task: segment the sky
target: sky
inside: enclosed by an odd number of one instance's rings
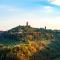
[[[27,20],[29,22],[29,26],[30,25],[33,27],[44,28],[46,25],[47,29],[58,29],[59,31],[60,27],[60,0],[0,0],[0,31],[3,30],[8,30],[19,25],[26,25]]]

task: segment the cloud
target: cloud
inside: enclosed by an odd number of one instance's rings
[[[49,2],[53,3],[51,4],[59,5],[60,7],[60,0],[49,0]]]
[[[51,13],[53,11],[53,7],[49,6],[44,6],[43,9],[46,13],[47,12]]]
[[[41,6],[43,7],[39,6],[41,7],[34,7],[33,10],[39,12],[48,13],[52,13],[54,10],[54,8],[50,6]]]
[[[16,8],[11,6],[5,5],[0,5],[0,11],[5,12],[15,12],[16,10]]]

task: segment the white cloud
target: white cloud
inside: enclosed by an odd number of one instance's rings
[[[45,12],[49,12],[49,13],[53,12],[53,7],[48,6],[44,6],[43,9]]]
[[[53,3],[51,4],[59,5],[60,7],[60,0],[49,0],[49,2]]]
[[[0,11],[1,11],[5,12],[3,11],[7,12],[5,11],[12,12],[16,11],[16,8],[11,6],[5,5],[0,5]]]
[[[50,6],[44,6],[40,7],[34,7],[33,10],[39,12],[39,11],[45,13],[52,13],[54,10],[54,8]]]

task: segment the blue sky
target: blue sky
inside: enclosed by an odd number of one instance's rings
[[[60,0],[0,0],[0,30],[7,30],[19,25],[25,25],[27,20],[31,26],[34,27],[40,27],[38,28],[42,27],[47,26],[47,28],[52,29],[60,29]]]

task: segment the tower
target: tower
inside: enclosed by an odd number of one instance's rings
[[[45,28],[46,30],[46,25]]]
[[[26,23],[26,26],[28,26],[28,20]]]

